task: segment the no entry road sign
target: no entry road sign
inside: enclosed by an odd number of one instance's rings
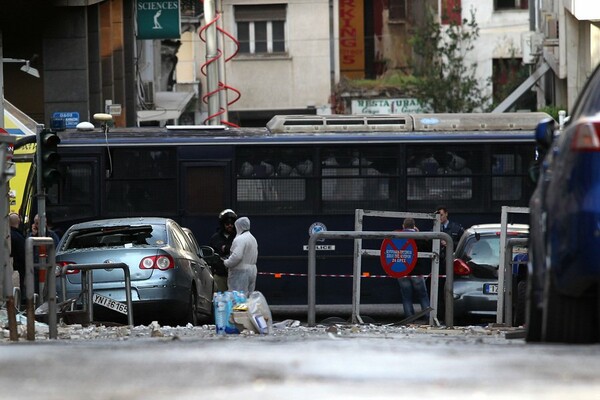
[[[382,243],[380,251],[380,259],[382,267],[389,276],[399,278],[409,275],[415,267],[418,257],[418,252],[415,240],[411,239],[385,239]]]

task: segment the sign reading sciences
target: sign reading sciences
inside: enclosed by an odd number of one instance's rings
[[[180,7],[179,0],[137,0],[137,39],[171,39],[180,38]]]

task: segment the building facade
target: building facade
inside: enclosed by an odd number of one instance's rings
[[[550,67],[550,71],[544,75],[541,84],[537,86],[538,100],[540,104],[553,104],[566,110],[571,110],[578,95],[590,74],[600,62],[600,2],[583,0],[535,0],[536,4],[535,23],[538,63],[539,67],[545,64]]]
[[[304,114],[352,112],[350,107],[337,107],[334,101],[339,82],[344,79],[375,79],[395,70],[409,73],[413,53],[409,40],[423,20],[426,7],[431,7],[442,24],[448,24],[448,18],[468,19],[472,10],[481,33],[466,61],[477,63],[476,77],[500,100],[506,95],[500,89],[517,72],[530,77],[498,111],[526,108],[537,109],[549,104],[569,109],[586,79],[600,60],[600,3],[583,0],[371,0],[260,0],[224,0],[217,3],[219,33],[215,45],[222,58],[231,58],[218,67],[216,87],[228,104],[228,121],[245,126],[263,126],[274,114]],[[91,121],[95,113],[107,111],[107,104],[118,106],[114,124],[128,126],[174,123],[205,124],[215,112],[207,107],[215,90],[215,79],[206,79],[207,63],[213,56],[207,54],[206,29],[210,22],[200,1],[179,0],[181,34],[175,38],[141,40],[136,33],[139,0],[44,0],[16,1],[0,0],[1,55],[6,58],[27,60],[40,71],[40,78],[22,73],[20,64],[3,63],[4,96],[38,122],[47,125],[56,113],[76,114],[81,121]],[[376,100],[382,96],[408,104],[411,100],[401,98],[402,93],[355,93],[353,99]],[[536,91],[533,106],[518,100]],[[506,69],[507,60],[517,61]]]

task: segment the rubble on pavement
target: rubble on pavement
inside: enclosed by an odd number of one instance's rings
[[[173,326],[161,325],[155,321],[148,325],[124,326],[88,325],[75,324],[67,325],[61,321],[58,325],[58,340],[126,340],[134,338],[155,338],[159,340],[192,339],[228,339],[261,338],[268,340],[268,337],[300,337],[309,336],[313,337],[321,335],[325,339],[351,338],[355,337],[392,338],[426,334],[437,338],[452,335],[463,335],[467,337],[481,337],[492,336],[504,338],[505,333],[515,329],[492,325],[486,326],[473,326],[448,328],[414,324],[414,325],[395,326],[395,324],[321,324],[311,327],[297,320],[286,320],[273,323],[273,334],[268,336],[258,335],[251,331],[244,330],[240,334],[230,335],[217,335],[215,325],[194,326],[190,324],[183,326]],[[7,314],[5,309],[0,309],[0,343],[10,343]],[[17,314],[17,328],[19,341],[25,341],[27,336],[27,321],[25,316]],[[49,330],[47,324],[36,321],[35,326],[35,340],[49,340]]]

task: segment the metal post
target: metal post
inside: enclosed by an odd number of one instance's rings
[[[0,28],[0,128],[4,128],[4,57],[2,49],[2,28]]]
[[[307,295],[308,303],[308,311],[307,322],[309,326],[315,326],[316,302],[316,249],[315,245],[317,240],[330,238],[341,239],[374,239],[397,238],[417,239],[427,240],[440,239],[446,241],[446,250],[449,255],[453,254],[454,248],[453,240],[447,233],[441,232],[393,232],[371,231],[367,232],[345,231],[321,231],[310,236],[308,246],[308,291]],[[445,257],[446,263],[446,283],[445,288],[446,310],[446,327],[453,328],[453,278],[452,257]],[[434,307],[434,313],[437,309],[437,304],[432,304]]]
[[[36,144],[36,174],[38,210],[37,212],[39,217],[38,236],[41,237],[45,237],[46,233],[46,211],[45,207],[46,199],[45,189],[43,185],[42,156],[41,133],[44,129],[44,125],[38,124],[36,128],[37,141]]]
[[[505,285],[507,289],[506,291],[505,308],[506,323],[510,328],[513,324],[512,311],[513,296],[512,289],[512,273],[508,272],[506,275]],[[527,245],[529,239],[525,238],[511,238],[506,241],[505,252],[507,254],[512,254],[513,247],[519,245]],[[511,264],[511,258],[505,256],[504,267],[505,271],[512,271]]]
[[[87,306],[89,324],[94,320],[93,313],[93,270],[81,270],[83,275],[82,276],[82,283],[85,282],[85,286],[87,290],[85,293],[84,297],[86,300],[85,302]]]
[[[496,322],[500,324],[504,323],[508,317],[507,308],[513,306],[506,301],[507,292],[512,299],[512,276],[505,267],[506,263],[507,255],[505,248],[507,241],[507,235],[508,213],[529,213],[529,208],[523,207],[513,207],[503,206],[501,212],[500,250],[498,277],[498,289],[497,312]],[[510,310],[509,314],[512,314],[512,310]]]
[[[48,309],[49,339],[57,339],[57,315],[56,292],[56,274],[55,270],[56,266],[55,259],[55,245],[52,238],[48,238],[50,243],[46,242],[47,259],[46,274],[48,293]]]
[[[25,287],[26,308],[27,320],[27,340],[31,341],[35,340],[35,319],[34,302],[35,282],[33,254],[33,244],[34,246],[33,238],[28,238],[26,241],[26,254],[25,277],[24,281]]]
[[[215,0],[206,0],[204,3],[204,19],[206,26],[206,62],[208,107],[209,125],[220,125],[221,121],[219,112],[220,102],[219,90],[218,85],[219,69],[217,57],[218,57],[217,38],[217,25],[215,21]]]
[[[438,308],[437,305],[439,302],[438,295],[439,285],[440,245],[440,240],[432,240],[432,252],[434,256],[431,263],[432,267],[431,277],[430,304],[435,305],[434,312],[430,313],[429,320],[429,324],[433,325],[434,323],[439,324],[437,317],[437,312]],[[441,232],[441,228],[440,215],[435,213],[435,217],[433,231],[436,232]],[[451,258],[446,255],[446,259]],[[447,260],[445,265],[448,265]]]
[[[5,176],[6,163],[4,161],[6,155],[9,136],[0,135],[0,236],[2,239],[2,250],[0,254],[0,299],[4,297],[5,292],[8,294],[8,285],[5,278],[5,270],[8,266],[10,261],[10,245],[8,212],[9,208],[8,189],[7,180]]]
[[[55,253],[54,242],[52,238],[48,237],[30,237],[26,239],[26,274],[25,281],[26,287],[28,323],[28,340],[34,340],[35,330],[34,326],[33,309],[34,276],[33,275],[34,267],[45,270],[48,284],[48,313],[49,339],[57,339],[57,316],[56,293]],[[46,249],[46,258],[40,257],[38,262],[34,264],[34,247],[39,247],[44,245]]]
[[[11,176],[14,176],[15,168],[12,162],[12,156],[8,148],[16,142],[14,136],[6,135],[0,135],[0,238],[1,242],[0,265],[0,299],[6,298],[7,313],[9,325],[10,340],[17,341],[18,335],[16,325],[16,313],[13,290],[12,276],[13,274],[12,261],[10,257],[11,247],[11,241],[9,217],[9,210],[8,181]],[[0,102],[3,103],[3,98],[0,97]],[[0,62],[0,71],[3,65]],[[3,120],[3,112],[0,116]]]
[[[362,251],[362,239],[359,238],[354,240],[354,252],[353,275],[352,307],[351,323],[364,323],[360,315],[360,282],[362,274],[362,259],[361,255]],[[362,232],[364,211],[358,208],[355,212],[355,231]]]
[[[4,94],[3,73],[3,48],[2,31],[0,27],[0,128],[4,128]]]
[[[226,69],[225,65],[226,61],[225,50],[224,36],[221,31],[223,30],[223,11],[222,0],[215,0],[216,5],[217,27],[217,33],[216,37],[217,41],[219,57],[217,60],[218,66],[219,80],[218,87],[221,88],[226,82]],[[219,97],[220,109],[222,110],[221,121],[229,121],[228,112],[228,90],[224,88],[219,91]]]
[[[37,237],[46,237],[46,196],[45,189],[43,185],[42,157],[41,134],[45,126],[39,123],[36,127],[36,185],[37,207],[37,212],[39,220]],[[42,303],[45,301],[44,294],[44,288],[45,284],[40,283],[39,288],[39,297]],[[41,270],[40,270],[40,275],[46,272]]]
[[[504,309],[504,297],[505,267],[504,269],[506,255],[504,249],[506,241],[507,231],[507,215],[505,207],[503,206],[501,216],[500,244],[499,270],[498,268],[498,288],[497,309],[497,313],[496,322],[499,324],[503,323],[504,319],[503,311]]]

